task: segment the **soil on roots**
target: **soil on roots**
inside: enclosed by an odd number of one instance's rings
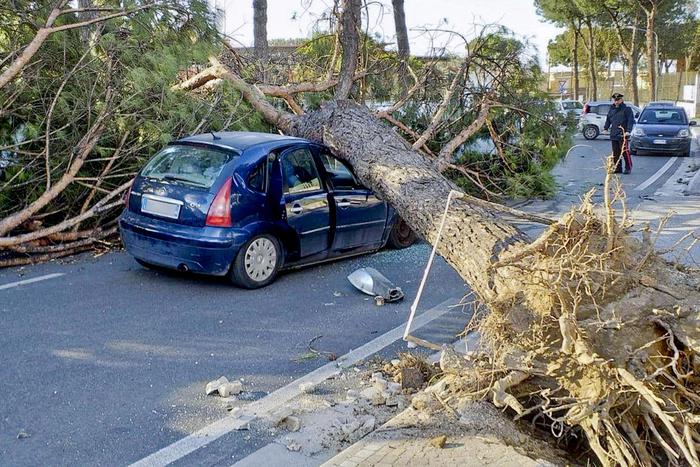
[[[656,255],[650,240],[639,241],[627,234],[624,222],[612,225],[596,214],[588,199],[578,209],[565,216],[527,248],[507,253],[493,267],[499,283],[512,285],[497,300],[487,303],[489,310],[478,322],[485,351],[471,353],[457,364],[458,373],[447,358],[443,370],[452,375],[448,390],[459,397],[490,398],[497,407],[506,407],[517,417],[533,420],[556,437],[583,432],[590,455],[603,465],[645,465],[677,463],[700,466],[698,458],[700,411],[700,356],[700,274],[682,269]]]

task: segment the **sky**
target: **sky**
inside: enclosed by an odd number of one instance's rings
[[[527,40],[533,47],[537,48],[541,66],[546,69],[546,49],[548,41],[562,31],[551,24],[542,21],[537,15],[533,0],[405,0],[404,5],[412,55],[428,55],[432,46],[445,47],[447,51],[459,53],[464,42],[457,36],[441,33],[437,35],[425,31],[432,29],[453,30],[469,38],[474,36],[484,25],[499,24],[513,31],[519,38]],[[323,13],[329,11],[333,0],[268,0],[268,40],[279,38],[310,37],[315,27],[322,25]],[[224,30],[238,45],[251,46],[253,41],[253,17],[252,0],[209,0],[213,4],[225,11]],[[391,0],[368,1],[370,21],[362,26],[368,26],[371,34],[378,33],[385,42],[395,42],[395,36]]]

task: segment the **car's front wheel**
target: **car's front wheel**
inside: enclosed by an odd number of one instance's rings
[[[410,227],[402,218],[397,216],[397,218],[389,234],[389,237],[387,243],[391,248],[397,249],[401,249],[409,247],[416,241],[417,237],[415,233]]]
[[[597,126],[593,125],[587,125],[583,130],[583,135],[585,139],[590,140],[597,138],[600,132]]]
[[[271,235],[263,234],[252,238],[242,246],[233,262],[230,273],[230,278],[233,283],[238,286],[249,289],[254,289],[266,286],[274,281],[282,263],[282,250],[277,239]]]

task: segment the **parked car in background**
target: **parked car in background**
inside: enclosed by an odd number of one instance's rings
[[[562,99],[562,100],[555,101],[557,112],[561,114],[564,118],[572,118],[576,121],[578,121],[583,112],[583,104],[576,100],[566,100]]]
[[[303,139],[264,133],[229,132],[192,136],[171,143],[153,157],[137,175],[126,197],[126,207],[118,222],[125,248],[140,264],[221,276],[228,275],[234,284],[247,288],[258,288],[271,283],[280,270],[378,250],[387,244],[399,248],[410,246],[417,238],[407,224],[398,217],[393,208],[362,186],[347,165],[334,157],[327,148]]]
[[[604,127],[607,115],[612,105],[612,101],[591,101],[584,105],[582,114],[578,126],[584,137],[588,140],[596,139],[602,133],[604,133]],[[640,108],[628,103],[624,103],[628,106],[632,108],[635,118],[639,116],[640,112]]]
[[[658,154],[680,156],[690,156],[692,136],[690,126],[696,126],[697,122],[689,120],[683,108],[662,103],[652,103],[644,108],[634,127],[630,141],[630,153],[635,154]]]

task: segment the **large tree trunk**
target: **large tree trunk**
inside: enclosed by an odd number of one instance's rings
[[[392,0],[393,11],[398,51],[398,58],[400,62],[399,69],[399,80],[401,84],[401,97],[405,96],[408,89],[408,80],[409,76],[407,67],[410,56],[410,48],[408,38],[404,8],[404,0]]]
[[[267,0],[253,0],[254,18],[253,26],[254,30],[254,54],[260,59],[266,60],[269,52],[267,36]]]
[[[587,48],[588,54],[588,67],[591,90],[591,100],[597,100],[598,96],[597,73],[597,63],[595,39],[594,31],[591,19],[589,17],[586,22],[588,33],[588,44]]]
[[[637,50],[633,50],[635,51],[628,57],[628,61],[630,73],[630,82],[633,96],[633,102],[635,105],[639,105],[639,97],[638,74],[638,58],[639,56]]]
[[[579,59],[578,55],[579,41],[579,35],[578,31],[580,28],[580,25],[578,29],[573,21],[572,21],[571,25],[573,37],[572,57],[573,79],[573,99],[578,101],[579,95]]]
[[[647,10],[646,33],[646,44],[648,68],[648,80],[651,96],[650,100],[653,101],[657,99],[657,65],[655,32],[654,32],[657,9],[656,2],[652,2],[651,8]]]
[[[335,94],[335,99],[343,99],[349,96],[353,83],[356,67],[357,69],[357,59],[359,48],[359,30],[361,23],[361,14],[362,0],[342,0],[342,8],[340,26],[340,39],[343,46],[342,55],[342,66],[338,83],[336,87]]]
[[[368,109],[351,101],[341,100],[326,104],[321,110],[301,117],[287,128],[287,133],[321,142],[331,147],[338,156],[350,163],[360,179],[392,205],[417,233],[430,241],[434,241],[448,194],[456,186],[440,174],[433,163],[416,151],[400,136],[378,120]],[[460,274],[480,297],[489,300],[506,293],[501,284],[484,273],[500,252],[510,245],[525,241],[525,237],[517,229],[500,218],[495,213],[457,199],[449,212],[438,251]]]

